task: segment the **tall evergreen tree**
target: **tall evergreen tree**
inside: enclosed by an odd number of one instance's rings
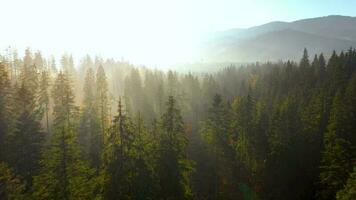
[[[144,94],[142,88],[142,82],[140,74],[138,69],[132,68],[130,74],[126,77],[125,82],[125,104],[129,106],[128,109],[130,116],[132,117],[138,112],[142,112],[143,110],[143,106]]]
[[[326,76],[326,62],[323,54],[321,53],[319,56],[318,60],[319,66],[318,64],[319,69],[318,67],[317,72],[318,84],[319,86],[321,85],[325,82]]]
[[[15,116],[12,134],[8,136],[9,162],[10,166],[14,169],[14,172],[20,175],[26,182],[26,190],[28,190],[32,183],[32,175],[38,171],[38,163],[40,154],[40,150],[43,144],[43,134],[41,130],[38,108],[38,72],[36,66],[32,65],[32,57],[27,49],[24,60],[26,60],[21,71],[20,78],[20,87],[16,86],[13,105],[16,110],[16,112],[12,115]]]
[[[34,98],[23,82],[21,86],[18,90],[16,96],[16,101],[17,107],[20,112],[16,119],[14,132],[9,137],[9,148],[11,151],[9,152],[10,156],[9,163],[13,167],[15,172],[23,177],[27,184],[27,190],[31,186],[32,180],[33,175],[38,172],[40,155],[44,140],[44,135],[41,129],[40,123],[38,118],[32,105],[34,103],[33,98]]]
[[[134,199],[158,199],[158,183],[156,175],[157,161],[157,141],[154,140],[153,135],[149,134],[149,133],[139,112],[136,118],[133,146],[133,150],[132,155],[134,159],[134,164],[136,167],[135,169],[134,167],[133,188]]]
[[[191,170],[191,165],[186,156],[186,148],[187,142],[185,134],[184,125],[179,109],[177,108],[177,104],[173,96],[169,96],[166,111],[161,118],[161,134],[159,150],[158,171],[161,190],[160,193],[162,199],[170,199],[175,200],[188,199],[192,196],[189,180],[189,174]]]
[[[266,124],[268,123],[268,119],[265,115],[265,107],[262,102],[256,102],[255,98],[253,98],[250,91],[248,95],[244,97],[236,98],[232,105],[233,113],[233,118],[231,124],[233,131],[231,135],[232,141],[229,143],[232,143],[236,151],[236,156],[240,165],[234,166],[239,168],[240,188],[241,191],[244,196],[255,196],[259,193],[260,195],[265,186],[262,183],[263,173],[265,169],[265,163],[267,155],[268,144],[267,137]]]
[[[112,125],[106,147],[105,154],[105,175],[104,194],[104,198],[109,200],[120,199],[130,199],[133,197],[132,178],[132,173],[130,173],[133,167],[130,152],[131,153],[133,132],[132,125],[129,118],[125,114],[122,107],[121,100],[119,100],[118,109],[118,114],[115,118]]]
[[[238,187],[237,180],[236,182],[232,180],[234,176],[233,168],[233,164],[234,158],[233,149],[230,142],[230,137],[231,131],[230,127],[231,119],[231,114],[229,109],[227,105],[222,101],[222,97],[218,94],[214,96],[212,105],[208,111],[208,117],[204,122],[201,131],[204,141],[208,144],[207,146],[208,150],[212,156],[210,163],[211,167],[209,174],[210,177],[206,177],[207,181],[211,188],[211,193],[207,194],[209,199],[231,199],[236,198],[236,193],[238,190],[231,189]]]
[[[321,165],[320,182],[322,186],[322,189],[319,196],[323,199],[335,199],[336,192],[342,188],[347,179],[352,168],[352,145],[346,136],[350,133],[344,128],[349,126],[345,122],[347,121],[348,111],[345,106],[343,102],[343,94],[339,91],[336,95],[333,101],[332,109],[328,126],[327,131],[324,136],[324,149],[322,157]]]
[[[96,97],[100,122],[101,133],[104,138],[105,134],[105,131],[108,127],[108,115],[109,109],[108,90],[107,77],[106,77],[104,69],[102,65],[100,65],[97,70],[96,77]]]
[[[52,93],[54,102],[54,120],[53,135],[50,142],[50,146],[44,151],[42,160],[41,161],[41,169],[39,175],[34,177],[33,198],[38,199],[63,199],[67,200],[74,199],[95,199],[94,189],[96,182],[94,179],[93,172],[82,159],[80,154],[79,147],[76,140],[75,127],[75,116],[76,108],[74,104],[74,96],[68,76],[61,72],[58,76],[54,84]]]
[[[302,58],[300,62],[300,66],[302,69],[307,68],[310,66],[309,58],[307,49],[305,48],[304,47],[303,54]]]
[[[100,128],[100,123],[97,111],[98,111],[96,99],[96,91],[95,76],[94,72],[92,68],[88,68],[85,78],[84,84],[83,111],[82,111],[78,134],[78,139],[86,155],[90,161],[93,166],[98,169],[101,164],[101,158],[103,146],[103,135]]]
[[[4,161],[7,150],[5,141],[11,129],[10,124],[12,108],[10,103],[11,101],[11,86],[9,77],[8,72],[3,62],[0,62],[0,161]]]
[[[44,119],[44,123],[46,128],[47,133],[49,133],[50,132],[49,127],[49,98],[50,100],[49,89],[50,85],[49,81],[49,75],[48,71],[44,70],[41,74],[39,88],[39,110],[40,118]]]

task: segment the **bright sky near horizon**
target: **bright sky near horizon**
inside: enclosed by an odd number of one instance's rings
[[[106,58],[111,57],[117,59],[124,58],[134,63],[160,66],[180,62],[187,62],[194,53],[195,43],[200,36],[207,32],[224,30],[234,28],[244,28],[274,21],[292,21],[300,19],[330,15],[339,15],[356,16],[356,1],[350,0],[219,0],[72,0],[0,0],[1,9],[0,48],[1,52],[9,46],[16,48],[21,54],[27,46],[35,51],[39,50],[46,56],[53,54],[57,56],[64,53],[72,53],[76,59],[86,54],[102,56]]]

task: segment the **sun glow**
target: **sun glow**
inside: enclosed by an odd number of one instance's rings
[[[179,63],[192,62],[200,60],[197,45],[199,41],[207,32],[223,30],[234,28],[243,28],[281,19],[287,21],[303,18],[298,11],[299,1],[285,1],[277,0],[272,2],[261,0],[248,1],[241,0],[99,0],[0,0],[1,9],[0,16],[1,21],[0,34],[0,50],[6,49],[9,45],[19,50],[20,56],[28,46],[34,51],[39,50],[46,56],[53,54],[57,57],[64,53],[72,54],[77,59],[87,54],[101,56],[105,58],[125,59],[135,64],[143,64],[157,66]],[[313,9],[308,15],[322,15]],[[291,7],[296,9],[285,9]]]
[[[179,62],[185,62],[191,59],[194,52],[194,47],[199,27],[195,27],[190,18],[193,11],[176,1],[90,1],[82,0],[72,1],[68,0],[60,1],[47,1],[43,0],[27,1],[14,0],[5,2],[4,12],[0,16],[5,24],[0,40],[1,48],[5,48],[8,44],[17,49],[21,52],[28,46],[33,50],[41,50],[43,54],[49,53],[58,56],[64,53],[71,53],[76,57],[80,57],[86,54],[97,55],[105,57],[112,57],[118,59],[123,58],[137,64],[162,65]],[[26,18],[14,16],[14,10]]]

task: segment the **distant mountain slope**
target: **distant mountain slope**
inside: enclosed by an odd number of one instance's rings
[[[356,40],[356,17],[341,16],[337,16],[333,16],[321,17],[317,18],[307,19],[296,21],[289,24],[289,27],[293,29],[323,36],[333,37],[336,38],[348,40]]]
[[[293,22],[273,22],[259,26],[253,27],[246,29],[234,29],[217,33],[206,42],[203,47],[204,51],[204,60],[209,61],[222,62],[226,61],[235,62],[272,61],[283,59],[299,59],[303,48],[308,48],[310,54],[323,52],[327,55],[331,53],[334,49],[338,51],[345,50],[351,47],[356,47],[356,17],[333,16],[315,18],[300,20]]]

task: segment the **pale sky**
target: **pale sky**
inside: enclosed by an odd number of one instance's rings
[[[0,34],[0,53],[10,45],[18,49],[20,56],[26,47],[30,47],[34,51],[39,50],[46,56],[53,54],[57,57],[64,53],[71,53],[77,60],[86,54],[97,55],[107,58],[112,57],[116,59],[124,58],[134,63],[141,64],[156,65],[156,66],[181,62],[185,62],[190,59],[195,52],[195,43],[205,32],[218,31],[234,28],[244,28],[274,21],[291,21],[306,18],[338,14],[356,16],[356,1],[350,0],[264,0],[153,0],[40,0],[0,0],[1,9],[0,14],[1,23]]]

